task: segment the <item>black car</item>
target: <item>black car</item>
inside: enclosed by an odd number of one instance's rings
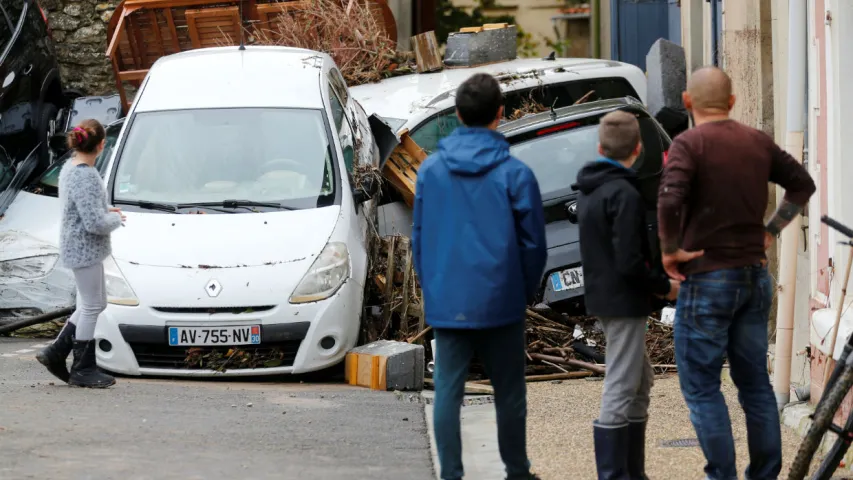
[[[57,110],[68,103],[62,85],[46,15],[35,0],[0,0],[0,76],[0,167],[17,164],[31,153],[39,155],[35,170],[42,170],[50,164],[51,156],[48,141],[51,135]],[[0,192],[4,189],[4,173],[0,172]]]
[[[648,233],[656,264],[660,262],[656,218],[657,191],[665,157],[671,143],[670,136],[637,99],[628,97],[620,99],[603,100],[557,109],[550,112],[527,116],[519,120],[502,124],[498,130],[508,138],[511,153],[531,167],[539,183],[544,205],[548,251],[548,260],[537,300],[562,313],[580,313],[583,309],[584,286],[579,245],[576,206],[577,192],[572,189],[578,172],[585,164],[598,158],[598,124],[602,116],[615,110],[625,110],[637,116],[641,131],[643,150],[634,167],[640,176],[641,190],[648,213]]]
[[[17,172],[13,171],[6,189],[0,191],[0,220],[3,219],[8,209],[15,201],[21,191],[43,196],[58,197],[58,191],[59,175],[63,166],[72,158],[74,152],[68,151],[51,164],[49,168],[31,180],[28,180],[33,177],[30,162],[23,162]],[[120,119],[106,126],[106,137],[105,148],[96,160],[95,167],[103,177],[106,172],[106,168],[124,121]],[[0,175],[4,175],[4,170],[0,164]]]

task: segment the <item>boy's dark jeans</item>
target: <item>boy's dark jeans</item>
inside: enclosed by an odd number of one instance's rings
[[[463,474],[460,413],[470,362],[474,354],[483,364],[494,389],[499,448],[509,479],[528,479],[530,466],[526,449],[525,321],[498,328],[477,330],[449,329],[436,329],[434,429],[442,480],[462,479]]]
[[[737,480],[734,445],[729,413],[720,388],[724,354],[728,357],[731,377],[738,389],[740,403],[745,412],[750,463],[746,471],[746,478],[750,480],[777,479],[781,469],[781,437],[779,416],[767,369],[768,331],[768,317],[772,299],[772,283],[765,267],[755,266],[692,275],[681,285],[675,321],[675,350],[681,388],[690,412],[690,416],[707,462],[705,469],[707,478],[715,480]]]

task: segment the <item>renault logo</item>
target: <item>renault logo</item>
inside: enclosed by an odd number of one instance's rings
[[[214,279],[209,281],[206,286],[206,290],[207,294],[211,297],[217,297],[221,293],[222,289],[221,285],[218,281]]]

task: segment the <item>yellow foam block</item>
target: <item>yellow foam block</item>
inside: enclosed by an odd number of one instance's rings
[[[348,384],[365,387],[375,390],[387,390],[386,381],[386,357],[379,355],[374,355],[359,353],[348,353],[345,358],[345,379]]]

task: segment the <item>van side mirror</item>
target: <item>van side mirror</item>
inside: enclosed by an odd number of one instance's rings
[[[360,179],[359,184],[353,191],[353,198],[356,205],[360,205],[372,199],[380,193],[381,189],[381,181],[372,175],[365,175]]]

